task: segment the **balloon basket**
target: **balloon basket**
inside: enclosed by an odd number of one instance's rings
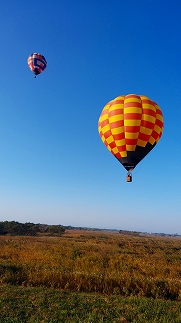
[[[132,174],[131,176],[130,174],[126,176],[126,182],[132,182]]]

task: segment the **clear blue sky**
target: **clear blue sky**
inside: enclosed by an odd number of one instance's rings
[[[181,175],[180,170],[181,148],[180,138],[181,100],[181,24],[180,20],[181,2],[174,0],[129,0],[125,1],[111,0],[65,0],[43,1],[3,0],[0,5],[0,69],[1,73],[0,90],[0,220],[95,227],[181,234]],[[146,95],[161,107],[164,118],[164,133],[158,144],[133,171],[133,183],[125,183],[126,172],[123,167],[105,147],[98,134],[97,123],[101,112],[106,103],[118,96],[132,93]],[[48,64],[47,69],[35,79],[27,64],[27,58],[33,52],[39,52],[46,57]]]

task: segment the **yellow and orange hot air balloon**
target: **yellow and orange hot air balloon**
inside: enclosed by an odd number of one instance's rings
[[[131,183],[132,179],[131,172],[136,166],[154,147],[158,142],[161,137],[163,130],[163,116],[160,107],[146,96],[133,94],[131,94],[124,96],[120,96],[109,102],[103,109],[98,122],[98,131],[103,142],[109,150],[125,168],[128,172],[127,177],[127,181]]]

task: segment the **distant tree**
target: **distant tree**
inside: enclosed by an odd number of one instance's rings
[[[6,235],[7,234],[7,230],[5,230],[4,222],[0,222],[0,235]]]
[[[40,233],[44,234],[45,233],[46,233],[48,226],[47,224],[40,224],[40,223],[36,225],[38,226]]]
[[[24,224],[24,234],[27,235],[33,236],[37,235],[38,231],[39,233],[40,231],[39,225],[33,223],[27,222]]]
[[[65,228],[61,225],[52,225],[40,224],[36,224],[28,222],[24,223],[20,223],[16,221],[3,221],[5,222],[0,222],[0,235],[8,235],[6,234],[13,235],[20,235],[35,236],[40,233],[40,234],[56,235],[60,236],[61,234],[65,232]]]
[[[65,232],[65,228],[61,225],[49,225],[47,228],[46,232],[51,235],[59,235],[59,236],[63,234]]]
[[[4,234],[17,235],[22,235],[23,231],[23,224],[20,223],[15,221],[6,221],[2,222],[3,224]]]

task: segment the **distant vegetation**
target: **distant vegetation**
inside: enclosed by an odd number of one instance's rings
[[[58,236],[63,235],[61,234],[65,232],[65,228],[61,225],[54,225],[40,224],[36,224],[28,222],[24,223],[20,223],[15,221],[2,221],[4,222],[0,222],[0,235],[4,235],[23,236],[32,236],[41,235]]]
[[[61,289],[67,291],[96,292],[104,294],[115,294],[125,296],[140,296],[176,300],[181,300],[181,239],[177,237],[173,238],[169,237],[153,237],[125,235],[117,233],[94,232],[90,231],[67,230],[61,237],[55,237],[39,236],[0,236],[0,282],[7,284],[37,287],[41,286]],[[45,232],[49,235],[56,234],[51,226],[46,228]],[[19,235],[21,231],[17,231]]]

